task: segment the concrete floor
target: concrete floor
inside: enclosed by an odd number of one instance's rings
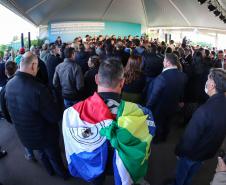
[[[0,181],[5,185],[86,185],[87,183],[79,179],[72,178],[68,181],[64,181],[57,177],[50,177],[40,163],[35,163],[29,162],[24,159],[24,151],[23,147],[18,139],[14,126],[9,124],[5,120],[0,120],[0,146],[8,151],[8,156],[0,160]],[[171,133],[167,142],[163,144],[157,145],[152,145],[152,154],[150,160],[150,167],[146,178],[150,183],[152,185],[162,185],[163,181],[168,178],[173,177],[175,173],[176,158],[174,154],[174,148],[179,138],[183,132],[184,128],[177,125],[171,129]],[[216,158],[205,162],[200,171],[195,177],[192,184],[195,185],[208,185],[213,177],[214,171],[217,163]],[[105,185],[114,185],[113,177],[107,177]]]

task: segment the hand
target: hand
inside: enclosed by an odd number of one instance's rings
[[[218,162],[216,170],[216,172],[226,172],[226,165],[224,161],[221,157],[218,157]]]

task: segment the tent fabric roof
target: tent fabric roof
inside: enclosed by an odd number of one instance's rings
[[[197,0],[62,0],[0,0],[0,3],[19,15],[24,17],[37,26],[41,25],[45,25],[49,22],[68,21],[94,20],[97,21],[114,21],[138,23],[148,27],[200,27],[221,29],[225,30],[226,26],[219,18],[214,16],[214,14],[207,9],[207,4],[200,5]],[[226,6],[225,0],[217,0],[225,8]]]

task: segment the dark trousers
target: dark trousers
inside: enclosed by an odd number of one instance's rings
[[[170,119],[172,118],[164,115],[157,114],[159,115],[154,116],[155,118],[156,126],[156,130],[155,137],[154,137],[157,142],[157,140],[161,141],[165,141],[169,133],[170,129]]]
[[[66,168],[65,168],[60,154],[60,150],[58,146],[53,146],[39,150],[38,151],[39,156],[48,173],[51,175],[54,175],[55,173],[59,176],[64,178],[68,175],[67,172]]]
[[[202,164],[202,162],[198,161],[193,161],[185,157],[181,157],[183,158],[179,158],[177,162],[176,177],[175,181],[173,185],[190,185],[191,183],[192,177],[197,173],[200,168]]]
[[[149,87],[150,89],[153,84],[152,81],[153,83],[154,77],[146,77],[145,88],[144,86],[143,93],[145,97],[146,102],[147,101],[148,93]]]

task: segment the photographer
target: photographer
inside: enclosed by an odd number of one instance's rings
[[[212,185],[225,185],[226,183],[226,165],[224,161],[221,157],[218,157],[218,162],[215,175],[214,176],[213,180],[211,184]]]

